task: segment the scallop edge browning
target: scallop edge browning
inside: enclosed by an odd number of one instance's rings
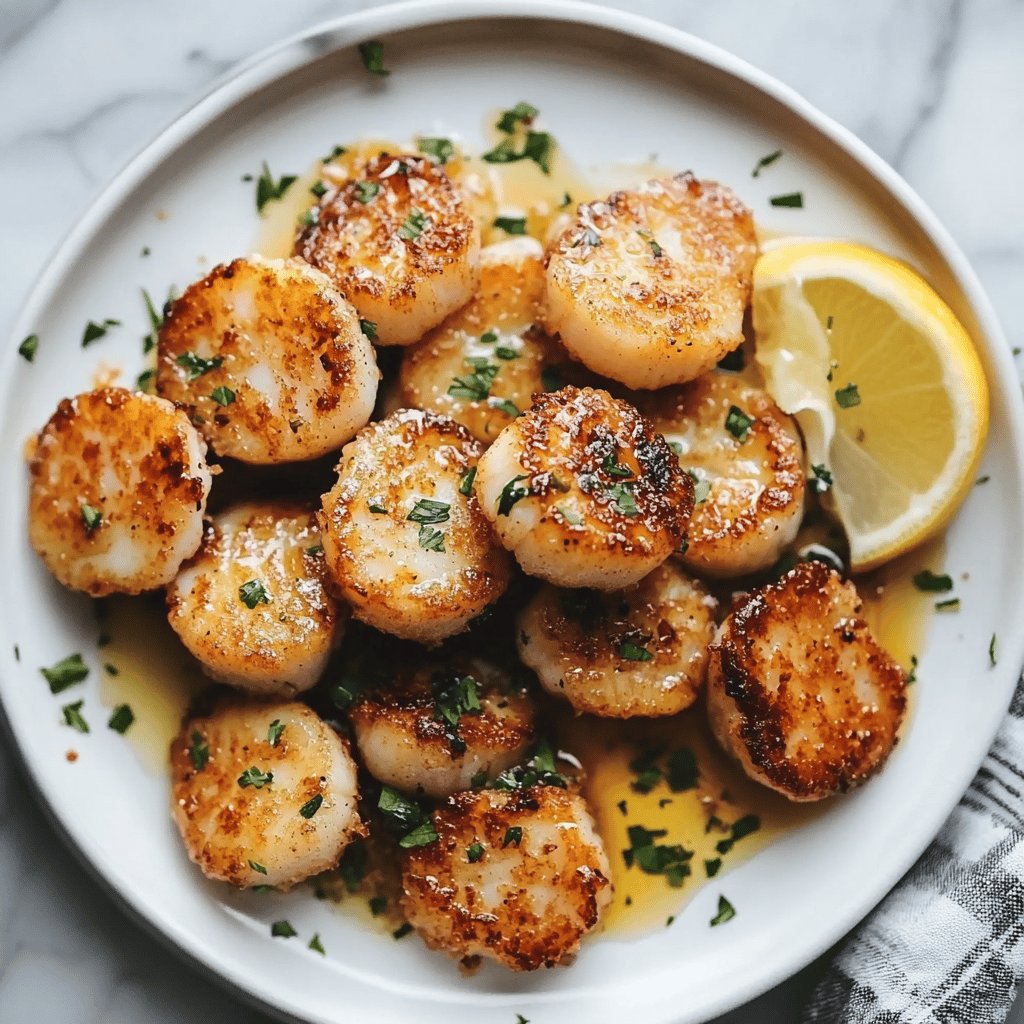
[[[115,593],[136,594],[161,587],[173,579],[183,561],[194,554],[202,541],[204,513],[212,477],[205,460],[206,444],[184,414],[164,399],[110,386],[62,400],[37,437],[29,462],[30,475],[28,528],[31,544],[52,574],[65,586],[99,597]]]
[[[904,672],[878,644],[860,614],[861,604],[853,585],[819,561],[802,562],[779,580],[739,598],[712,646],[708,672],[708,714],[715,737],[751,777],[797,802],[813,801],[855,788],[880,769],[896,744],[906,705]]]

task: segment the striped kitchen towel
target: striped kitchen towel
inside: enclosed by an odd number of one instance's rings
[[[1006,1018],[1024,972],[1024,683],[1022,679],[994,745],[971,786],[933,844],[877,909],[846,939],[804,1010],[802,1024],[1001,1024]]]

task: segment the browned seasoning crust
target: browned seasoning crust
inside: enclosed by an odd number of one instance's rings
[[[209,714],[187,719],[171,747],[172,812],[190,857],[208,877],[242,887],[267,884],[285,888],[311,875],[336,866],[347,843],[366,832],[358,818],[355,770],[346,742],[303,703],[230,700],[221,703]],[[272,781],[260,787],[239,785],[239,777],[251,766],[274,776]],[[324,801],[313,816],[302,816],[301,808],[318,795]],[[198,746],[208,749],[208,761],[198,769],[190,752]],[[276,746],[267,738],[270,725],[275,721],[284,725]],[[252,867],[253,860],[266,871]]]
[[[711,651],[708,678],[709,716],[717,739],[736,757],[751,776],[796,801],[813,801],[854,788],[880,769],[894,747],[906,705],[904,672],[876,642],[860,614],[861,604],[853,586],[820,561],[800,563],[777,583],[759,588],[739,599]]]
[[[204,460],[205,446],[184,415],[165,400],[110,386],[62,400],[39,435],[30,458],[29,539],[52,573],[65,585],[97,597],[116,592],[137,593],[169,583],[181,563],[199,547],[210,476]],[[95,510],[103,519],[91,530],[83,515],[83,505]]]
[[[439,841],[405,852],[403,866],[403,911],[428,945],[460,958],[484,956],[520,972],[563,963],[578,950],[582,937],[596,926],[612,895],[608,864],[582,797],[560,788],[540,786],[514,791],[483,790],[458,793],[431,816]],[[476,863],[468,863],[467,849],[475,842],[483,845],[483,854]],[[504,844],[510,827],[522,828],[521,844]]]
[[[368,425],[343,449],[337,485],[324,496],[319,519],[328,571],[356,617],[380,630],[428,644],[457,633],[505,591],[510,575],[509,558],[496,543],[473,494],[463,495],[458,488],[480,454],[481,446],[464,427],[447,417],[416,410],[400,410],[388,418]],[[437,526],[444,538],[444,551],[427,551],[419,541],[417,524],[408,518],[417,498],[448,503],[448,518]],[[386,510],[372,513],[371,506]]]
[[[172,305],[159,333],[156,383],[157,391],[184,409],[219,454],[258,464],[307,460],[337,449],[365,423],[372,411],[378,375],[370,343],[361,331],[357,314],[326,277],[297,260],[273,261],[254,256],[219,265],[190,287]],[[220,362],[198,374],[188,362],[193,357]],[[214,399],[218,388],[229,388],[233,396],[228,405]]]

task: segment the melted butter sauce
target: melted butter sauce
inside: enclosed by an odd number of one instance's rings
[[[828,804],[796,805],[750,780],[712,739],[702,701],[682,714],[665,720],[619,722],[561,714],[553,729],[560,746],[580,759],[587,774],[584,789],[610,857],[615,894],[603,931],[607,937],[628,938],[664,927],[704,884],[718,884],[728,872],[782,835],[828,811]],[[99,654],[117,673],[104,672],[102,695],[108,706],[130,703],[136,719],[125,735],[148,770],[166,774],[169,746],[193,697],[208,683],[168,626],[161,599],[115,598],[106,602],[105,630],[112,638]],[[531,161],[497,165],[457,152],[445,169],[463,184],[481,224],[484,245],[509,237],[492,223],[496,216],[525,217],[528,234],[544,241],[568,222],[577,204],[606,196],[609,191],[673,172],[653,161],[615,164],[587,176],[558,150],[547,176]],[[921,647],[932,600],[914,589],[910,577],[923,566],[941,572],[943,549],[938,541],[856,581],[864,603],[864,614],[879,642],[908,670]],[[351,147],[328,163],[315,162],[280,199],[266,204],[253,249],[268,258],[289,256],[303,216],[317,201],[310,189],[320,179],[329,185],[347,179],[360,161],[383,150],[398,153],[416,150],[384,140],[370,140]],[[375,928],[392,931],[402,920],[396,904],[397,879],[390,856],[373,857],[364,879],[352,889],[338,871],[313,881],[317,896],[329,899]],[[629,826],[665,831],[658,844],[678,844],[691,852],[690,873],[677,888],[664,878],[627,865],[622,852],[630,847]],[[629,765],[644,750],[674,751],[682,748],[693,751],[699,772],[697,787],[673,793],[664,778],[644,794],[633,788],[638,774]],[[756,815],[760,826],[724,853],[719,848],[734,822],[749,815]],[[827,524],[811,514],[796,546],[817,540],[831,547]],[[369,899],[386,897],[386,908],[373,915]],[[721,862],[710,878],[705,862]],[[769,245],[775,234],[761,236]]]

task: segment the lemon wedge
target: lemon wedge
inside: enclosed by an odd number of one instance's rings
[[[768,390],[783,410],[796,416],[805,437],[810,481],[847,532],[852,570],[867,570],[908,550],[942,529],[972,486],[988,428],[989,392],[981,362],[966,330],[930,286],[905,264],[859,244],[831,241],[780,243],[762,254],[755,269],[753,307],[756,354]]]

